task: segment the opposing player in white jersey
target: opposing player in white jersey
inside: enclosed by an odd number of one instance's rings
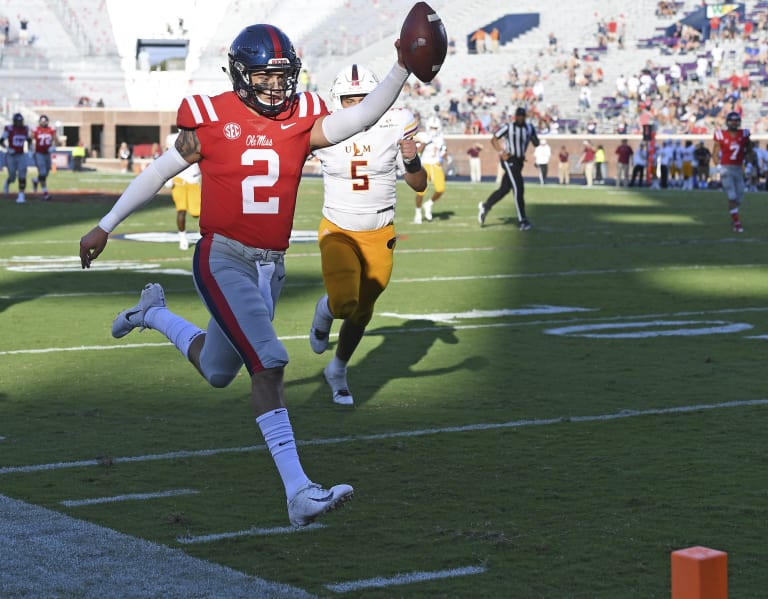
[[[405,180],[415,191],[423,191],[427,185],[427,175],[420,162],[416,143],[412,138],[417,129],[417,122],[410,110],[390,109],[376,124],[341,143],[313,152],[321,161],[324,184],[324,200],[318,234],[323,276],[326,292],[317,302],[310,333],[310,345],[318,355],[327,349],[332,321],[336,318],[343,320],[334,358],[324,369],[324,376],[333,393],[333,402],[348,406],[354,403],[347,382],[347,364],[358,345],[373,314],[374,304],[387,285],[391,276],[396,236],[394,224],[396,193],[397,170],[403,171]],[[356,105],[378,85],[378,78],[364,65],[354,64],[342,70],[335,79],[330,91],[333,110],[340,110]]]
[[[416,193],[416,208],[414,220],[414,224],[421,224],[423,211],[423,218],[428,221],[432,221],[432,207],[444,193],[446,185],[443,164],[447,156],[447,147],[443,136],[440,118],[436,114],[427,120],[426,130],[418,132],[415,137],[419,149],[421,161],[427,173],[428,180],[433,186],[433,194],[429,200],[423,201],[426,189]]]

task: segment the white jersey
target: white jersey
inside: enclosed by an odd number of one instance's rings
[[[397,171],[406,172],[398,146],[400,140],[414,135],[417,129],[417,120],[408,109],[392,108],[371,127],[335,145],[317,150],[313,153],[321,162],[324,186],[323,216],[338,226],[348,230],[372,230],[385,225],[392,220],[397,197],[396,192]]]
[[[434,135],[430,135],[427,131],[419,131],[414,139],[422,145],[420,159],[422,164],[426,165],[431,164],[442,164],[446,149],[446,145],[443,135],[439,132]]]

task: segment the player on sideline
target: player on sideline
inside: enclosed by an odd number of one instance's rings
[[[213,97],[198,95],[185,97],[178,110],[177,123],[180,133],[174,147],[163,153],[133,180],[106,216],[80,242],[81,267],[88,269],[105,248],[109,233],[128,216],[151,200],[167,180],[198,162],[202,173],[201,240],[196,244],[193,262],[193,277],[199,295],[212,316],[205,331],[167,309],[163,288],[155,282],[145,286],[138,304],[119,313],[112,325],[112,335],[119,339],[137,328],[152,328],[164,334],[214,388],[227,387],[244,364],[251,377],[252,399],[256,420],[282,480],[286,494],[289,520],[295,526],[303,526],[352,497],[353,489],[349,484],[338,484],[327,490],[312,481],[302,468],[284,397],[284,369],[288,361],[287,351],[277,337],[271,322],[285,277],[284,255],[289,243],[297,193],[303,165],[310,151],[338,143],[376,122],[393,104],[408,76],[397,39],[397,62],[377,87],[358,105],[329,115],[326,105],[316,93],[295,93],[302,64],[288,36],[273,25],[261,24],[245,27],[232,42],[228,55],[228,71],[234,90]]]
[[[43,194],[43,199],[46,201],[52,200],[47,188],[47,179],[52,167],[52,160],[51,153],[55,151],[55,147],[58,143],[57,131],[49,125],[49,119],[47,115],[40,115],[38,125],[32,132],[32,136],[34,143],[34,159],[38,172],[38,176],[32,180],[33,185],[33,189],[36,193],[39,185]]]
[[[22,204],[26,202],[25,195],[27,171],[27,156],[25,152],[25,146],[29,146],[32,142],[30,128],[25,125],[23,115],[19,113],[15,113],[12,118],[12,124],[5,125],[0,142],[8,148],[6,155],[6,167],[8,171],[8,177],[4,184],[3,190],[5,194],[9,194],[11,184],[15,181],[18,174],[18,195],[15,203]]]
[[[716,129],[714,133],[714,140],[712,152],[712,159],[716,169],[721,171],[721,183],[728,200],[728,208],[732,221],[733,231],[737,233],[743,233],[744,229],[740,220],[739,209],[742,203],[745,190],[743,168],[744,158],[752,144],[749,130],[741,127],[741,116],[736,112],[729,112],[726,117],[726,130]]]
[[[324,184],[323,216],[318,230],[323,276],[326,292],[317,302],[309,337],[311,347],[318,355],[328,348],[330,329],[334,318],[343,319],[334,358],[324,369],[324,377],[331,389],[334,403],[344,405],[354,404],[347,382],[347,364],[358,345],[373,314],[374,304],[389,282],[392,271],[396,236],[394,224],[395,215],[397,170],[403,171],[405,180],[414,191],[423,191],[427,185],[427,173],[421,165],[416,142],[413,138],[419,123],[409,110],[392,108],[375,125],[340,144],[313,152],[321,161]],[[377,76],[363,65],[354,64],[342,70],[334,80],[330,92],[333,109],[337,111],[355,106],[377,87]]]

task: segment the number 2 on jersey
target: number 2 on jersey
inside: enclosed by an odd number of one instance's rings
[[[241,156],[241,165],[250,166],[257,162],[267,162],[267,173],[263,175],[251,175],[241,181],[243,208],[243,214],[278,214],[280,197],[274,196],[269,197],[267,201],[256,201],[254,192],[256,187],[272,187],[277,181],[279,177],[279,156],[275,150],[262,148],[258,149],[248,149]]]

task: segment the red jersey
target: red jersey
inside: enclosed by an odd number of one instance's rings
[[[32,135],[34,142],[36,153],[47,154],[51,152],[56,135],[55,129],[48,127],[38,127],[33,130]]]
[[[297,192],[305,160],[310,152],[310,134],[315,121],[328,113],[325,103],[316,93],[306,92],[297,95],[289,108],[275,120],[257,114],[246,107],[233,91],[211,97],[200,95],[188,96],[182,102],[177,114],[177,126],[181,129],[195,129],[200,144],[202,184],[201,210],[199,222],[202,236],[217,233],[249,246],[280,251],[287,249],[293,222]]]
[[[21,126],[15,126],[11,124],[4,126],[3,139],[7,140],[9,153],[16,154],[23,154],[24,152],[25,143],[30,139],[30,132],[29,127],[25,125]]]
[[[724,166],[741,166],[743,163],[747,145],[750,140],[750,133],[748,129],[740,129],[734,132],[727,130],[715,129],[713,140],[719,144],[721,153],[720,163]]]

